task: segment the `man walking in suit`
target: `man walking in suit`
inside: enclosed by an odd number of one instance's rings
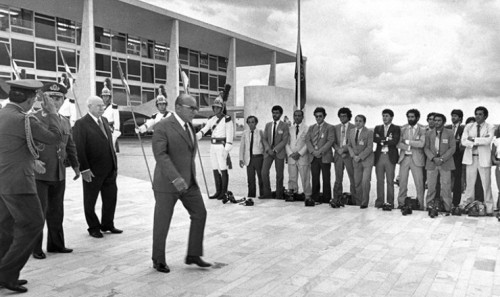
[[[27,288],[22,286],[28,282],[19,278],[20,272],[28,260],[34,245],[44,226],[43,214],[39,199],[37,196],[34,169],[34,163],[41,149],[35,142],[53,145],[61,142],[60,120],[53,102],[47,95],[43,96],[42,111],[47,114],[48,129],[27,112],[32,108],[36,98],[36,91],[44,85],[40,81],[23,79],[6,82],[12,86],[9,92],[10,102],[0,110],[0,264],[0,285],[9,290],[20,292],[27,292]]]
[[[243,132],[241,139],[239,155],[239,163],[241,168],[247,166],[247,170],[248,198],[256,198],[256,180],[255,175],[257,175],[259,186],[259,196],[263,196],[263,184],[261,172],[262,170],[264,148],[262,142],[263,132],[259,129],[256,128],[258,121],[257,117],[250,115],[252,116],[247,117],[247,124],[249,128]]]
[[[326,122],[325,123],[326,113],[324,107],[317,107],[314,111],[314,116],[316,120],[316,124],[309,127],[306,137],[306,143],[309,153],[312,155],[311,160],[312,190],[312,199],[317,203],[327,203],[332,199],[330,178],[331,174],[331,163],[333,160],[332,145],[335,140],[335,136],[334,127]],[[319,196],[320,188],[320,174],[322,175],[323,183],[323,196],[321,200]]]
[[[456,147],[455,152],[453,156],[455,167],[455,169],[451,171],[451,180],[453,196],[453,206],[457,206],[461,203],[462,187],[462,161],[465,148],[461,144],[461,139],[464,129],[464,125],[461,125],[463,117],[463,111],[459,109],[454,109],[451,113],[451,118],[452,124],[444,127],[448,129],[451,129],[455,139]]]
[[[264,159],[262,171],[263,184],[264,188],[264,194],[262,198],[272,198],[270,182],[270,169],[274,161],[275,163],[276,177],[276,199],[283,199],[284,162],[286,157],[286,149],[285,147],[289,139],[289,128],[287,124],[280,120],[283,113],[282,107],[278,105],[272,106],[272,113],[273,121],[266,124],[264,132],[263,143],[265,151],[264,152]]]
[[[112,133],[106,118],[102,116],[104,111],[105,106],[101,98],[92,95],[88,100],[88,107],[89,113],[82,118],[76,121],[74,128],[74,140],[76,145],[83,183],[84,205],[85,216],[88,226],[89,235],[95,238],[103,238],[102,232],[108,231],[115,234],[122,233],[122,230],[115,228],[114,223],[114,218],[117,200],[117,187],[116,183],[117,173],[117,161],[113,143]],[[101,223],[95,212],[95,205],[100,192],[102,200],[102,217]]]
[[[294,110],[294,123],[290,129],[290,137],[286,147],[286,151],[288,158],[288,172],[289,174],[288,189],[298,193],[298,179],[300,175],[302,189],[306,199],[311,198],[310,167],[310,155],[306,143],[306,138],[308,127],[303,121],[304,117],[304,112],[301,110]]]
[[[467,184],[464,196],[465,196],[464,204],[475,200],[474,193],[474,188],[478,171],[481,179],[484,193],[484,202],[486,206],[487,215],[493,215],[493,201],[491,189],[491,146],[494,136],[494,125],[484,122],[488,117],[488,111],[484,106],[480,106],[475,109],[475,114],[476,122],[468,124],[464,129],[461,142],[465,149],[462,163],[466,165],[466,176]]]
[[[425,146],[424,150],[427,157],[426,164],[428,187],[427,197],[426,199],[427,205],[431,204],[436,196],[436,190],[438,178],[440,179],[441,193],[446,211],[450,211],[452,206],[451,185],[451,170],[455,169],[453,158],[453,155],[456,149],[455,138],[452,131],[444,128],[444,123],[446,122],[446,118],[443,114],[435,113],[433,123],[434,121],[434,128],[426,133]]]
[[[334,199],[338,200],[342,197],[343,191],[343,183],[344,169],[346,170],[349,178],[351,195],[354,197],[355,193],[355,188],[353,162],[347,147],[349,135],[354,128],[354,125],[350,121],[352,117],[352,113],[350,109],[346,107],[341,107],[337,113],[341,123],[334,127],[335,133],[335,139],[333,145],[335,152],[334,156],[335,176],[335,180],[333,192]]]
[[[375,162],[374,162],[377,180],[377,198],[375,203],[375,207],[379,208],[383,207],[385,194],[384,193],[384,177],[387,185],[387,197],[386,202],[394,206],[394,187],[395,169],[399,156],[397,146],[400,139],[400,127],[392,123],[394,116],[394,112],[389,109],[384,109],[382,112],[383,125],[376,126],[374,130],[374,141],[377,145],[375,153]]]
[[[369,201],[371,175],[374,161],[373,146],[373,131],[369,130],[365,128],[366,118],[364,115],[357,115],[355,118],[355,129],[351,131],[349,137],[348,148],[350,156],[353,160],[354,178],[356,190],[356,193],[354,197],[358,206],[359,204],[361,209],[365,209],[368,207]]]
[[[186,265],[195,264],[201,267],[208,267],[212,265],[202,260],[204,231],[207,213],[196,178],[195,160],[197,148],[197,139],[191,122],[198,110],[196,100],[188,94],[180,94],[175,101],[175,113],[170,117],[159,122],[155,127],[152,142],[152,147],[156,163],[154,174],[153,188],[156,203],[155,204],[153,234],[153,247],[152,254],[153,268],[160,272],[166,273],[170,272],[165,257],[166,240],[176,201],[180,200],[188,212],[191,220],[187,256],[185,260]]]
[[[424,186],[423,173],[425,162],[424,150],[425,142],[425,127],[419,124],[420,112],[416,109],[409,109],[406,114],[408,122],[408,125],[402,126],[400,141],[397,146],[400,150],[399,162],[400,166],[400,185],[398,195],[398,209],[403,206],[407,196],[409,172],[411,171],[415,184],[418,200],[422,209],[424,206]]]
[[[64,210],[64,201],[66,170],[65,162],[66,160],[75,172],[75,179],[80,176],[79,166],[76,149],[75,145],[72,138],[70,121],[68,119],[60,115],[60,121],[62,134],[62,142],[52,145],[46,145],[43,151],[40,151],[39,158],[36,162],[40,162],[43,170],[35,172],[37,191],[47,225],[48,232],[47,237],[47,251],[53,253],[69,253],[74,250],[65,247],[63,226]],[[46,83],[41,91],[52,98],[57,111],[61,108],[67,90],[64,86],[57,83]],[[46,256],[42,249],[43,234],[41,233],[33,251],[33,257],[37,259],[44,259]],[[47,114],[41,109],[35,115],[40,122],[48,126],[49,119]]]

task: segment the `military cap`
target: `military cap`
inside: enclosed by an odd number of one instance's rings
[[[43,87],[43,83],[41,81],[33,79],[22,79],[18,80],[10,80],[5,82],[10,85],[12,89],[13,88],[29,90],[35,90],[39,89]]]
[[[55,82],[45,83],[41,90],[43,92],[53,93],[57,93],[66,94],[67,92],[67,90],[65,86],[61,84]]]

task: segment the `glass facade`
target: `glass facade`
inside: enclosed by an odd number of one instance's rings
[[[79,48],[81,36],[81,24],[73,20],[37,13],[30,10],[0,4],[0,68],[0,76],[13,78],[6,47],[10,50],[17,65],[25,71],[27,78],[35,78],[45,81],[55,81],[65,72],[63,58],[73,73],[77,73],[79,57]],[[114,78],[113,90],[115,103],[127,105],[125,92],[119,81],[120,77],[117,67],[119,62],[129,82],[131,90],[131,103],[135,105],[155,99],[158,86],[166,84],[167,76],[167,64],[169,57],[169,48],[166,43],[130,35],[125,32],[117,32],[107,28],[94,26],[94,35],[96,82],[96,93],[100,94],[103,86],[102,82],[107,78]],[[227,58],[186,48],[179,47],[179,60],[190,80],[190,92],[199,102],[200,106],[208,106],[223,88],[226,80]]]

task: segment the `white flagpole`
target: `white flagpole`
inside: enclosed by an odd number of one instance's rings
[[[301,65],[300,56],[301,52],[300,33],[301,29],[300,28],[300,0],[298,0],[298,27],[297,46],[296,57],[297,77],[297,81],[296,79],[297,85],[297,109],[301,110],[301,100],[302,102],[301,93]]]

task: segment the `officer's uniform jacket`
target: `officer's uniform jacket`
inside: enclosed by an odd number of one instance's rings
[[[103,118],[104,117],[108,120],[109,124],[112,128],[113,132],[113,135],[117,130],[119,133],[120,129],[120,117],[119,113],[118,106],[117,104],[111,103],[105,110],[103,114]]]
[[[211,140],[212,144],[219,144],[223,142],[221,142],[225,137],[224,143],[228,143],[233,144],[234,130],[233,122],[231,116],[227,115],[221,115],[224,117],[217,123],[219,119],[217,116],[213,115],[208,120],[206,124],[200,131],[204,136],[210,129],[212,131],[211,136]]]
[[[150,119],[146,120],[144,124],[139,128],[140,132],[144,133],[144,132],[153,130],[154,126],[162,120],[167,118],[172,115],[172,113],[167,111],[163,114],[160,112],[155,113]]]

